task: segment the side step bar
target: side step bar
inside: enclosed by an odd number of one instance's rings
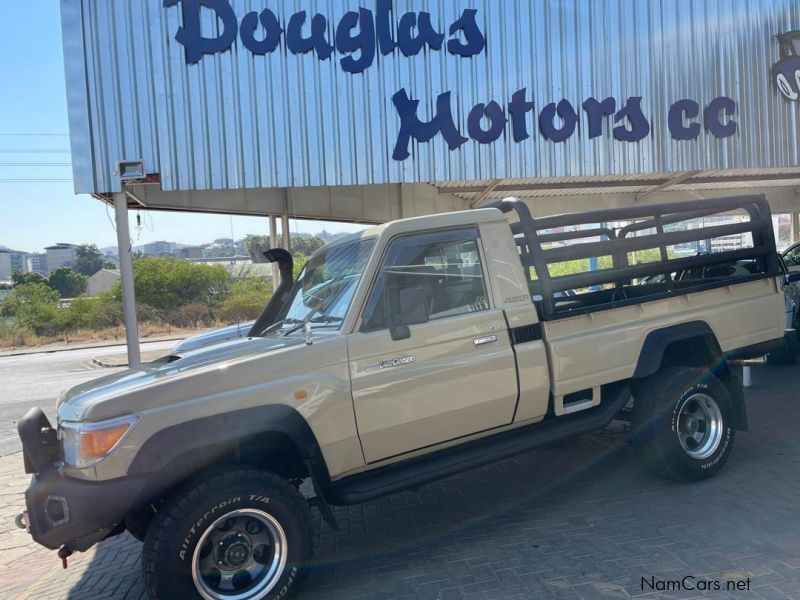
[[[416,488],[427,483],[531,450],[558,440],[601,429],[610,423],[631,398],[631,387],[626,382],[603,387],[608,397],[597,407],[570,415],[558,417],[552,416],[538,423],[490,436],[395,465],[391,465],[353,476],[331,483],[325,495],[329,503],[340,506],[358,504],[410,488]]]

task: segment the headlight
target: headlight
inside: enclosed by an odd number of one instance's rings
[[[60,424],[64,461],[67,465],[82,468],[91,466],[112,452],[126,435],[139,420],[140,415],[129,415],[104,421],[83,423],[64,422]]]

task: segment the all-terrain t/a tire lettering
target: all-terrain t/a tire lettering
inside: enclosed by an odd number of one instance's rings
[[[657,474],[681,481],[696,481],[712,477],[720,470],[730,454],[734,442],[733,407],[727,390],[719,380],[705,369],[676,367],[664,369],[643,382],[635,394],[633,421],[636,441],[646,465]]]
[[[286,481],[272,474],[257,470],[241,469],[209,476],[200,482],[185,486],[170,496],[155,516],[145,538],[142,564],[149,597],[166,600],[176,598],[202,598],[206,600],[222,600],[235,597],[250,600],[274,600],[285,596],[299,583],[312,555],[312,533],[310,509],[304,497]]]

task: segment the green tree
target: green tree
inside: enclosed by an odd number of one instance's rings
[[[316,251],[324,246],[326,242],[318,236],[304,235],[300,235],[291,239],[292,252],[302,254],[306,256],[311,256]]]
[[[257,318],[272,295],[272,288],[271,284],[261,279],[253,278],[235,282],[231,287],[230,294],[223,302],[217,312],[218,318],[224,322],[229,323],[248,321]]]
[[[18,325],[32,329],[38,334],[47,333],[55,333],[58,329],[58,303],[59,297],[58,293],[46,284],[38,283],[25,283],[15,287],[0,305],[0,315],[13,318]]]
[[[84,244],[77,247],[75,251],[74,269],[78,273],[87,277],[94,274],[103,268],[104,262],[102,255],[96,245],[92,245]]]
[[[16,271],[12,275],[12,280],[14,285],[18,285],[30,283],[41,283],[47,285],[49,285],[47,278],[40,274],[35,272],[23,273]]]
[[[92,305],[95,299],[84,296],[73,300],[68,307],[61,310],[68,315],[62,320],[75,328],[80,328],[89,327],[90,316],[92,309]]]
[[[244,242],[244,246],[254,263],[263,263],[267,262],[263,254],[270,249],[270,240],[268,236],[250,234],[245,237]]]
[[[101,329],[120,326],[123,321],[123,311],[121,302],[115,297],[113,291],[107,291],[100,294],[95,298],[87,298],[90,309],[87,316],[86,327],[93,329]],[[82,298],[76,300],[84,300]]]
[[[301,253],[297,253],[293,255],[293,276],[295,280],[298,279],[300,273],[304,267],[309,257]]]
[[[227,296],[230,283],[227,272],[223,266],[198,264],[174,258],[144,258],[134,261],[134,285],[137,302],[151,307],[165,314],[185,304],[200,303],[214,308]],[[117,298],[121,298],[121,287],[115,286]]]
[[[87,278],[75,272],[72,268],[66,267],[61,267],[51,272],[49,278],[49,285],[60,294],[61,298],[74,298],[85,292]]]

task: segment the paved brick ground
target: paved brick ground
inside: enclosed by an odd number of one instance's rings
[[[554,599],[704,598],[771,599],[800,598],[800,367],[765,367],[755,372],[756,391],[748,395],[752,432],[738,436],[733,456],[716,479],[692,486],[665,482],[639,470],[634,451],[611,434],[591,435],[534,452],[428,486],[417,493],[403,493],[359,507],[337,510],[341,531],[320,527],[317,565],[298,596],[303,599],[433,599],[446,600],[531,598]],[[74,557],[67,571],[62,571],[53,552],[38,549],[9,522],[22,505],[21,494],[26,484],[19,455],[0,459],[0,598],[145,598],[139,572],[139,544],[127,535],[104,543],[88,553]],[[688,576],[725,582],[750,579],[749,591],[663,593],[642,589],[642,577],[669,580]]]

